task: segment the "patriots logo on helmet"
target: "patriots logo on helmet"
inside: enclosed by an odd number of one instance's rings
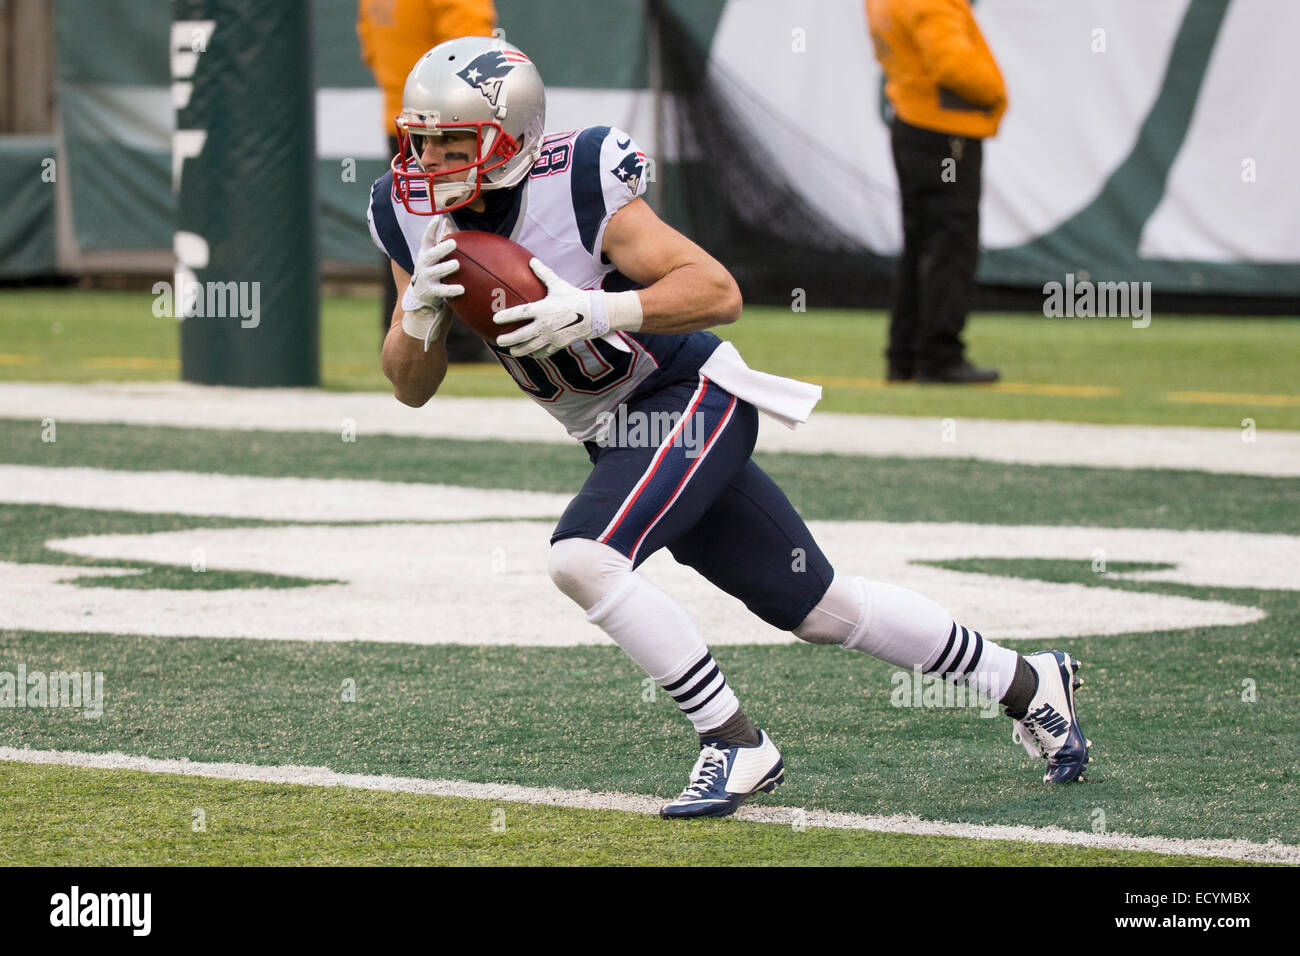
[[[483,53],[476,57],[463,69],[456,74],[468,84],[478,89],[491,105],[497,105],[501,84],[508,73],[518,64],[531,62],[527,57],[518,51],[508,50],[492,50]]]
[[[637,191],[646,166],[646,158],[643,152],[638,151],[633,153],[628,153],[611,172],[617,178],[627,186],[631,192],[635,195]]]

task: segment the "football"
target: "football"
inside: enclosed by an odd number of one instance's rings
[[[465,294],[449,299],[453,312],[465,325],[491,344],[502,334],[522,327],[526,322],[499,325],[493,321],[493,316],[504,309],[542,299],[546,294],[545,286],[528,265],[533,255],[522,246],[504,237],[481,231],[460,231],[453,234],[457,247],[452,255],[459,263],[459,269],[444,281],[463,285]]]

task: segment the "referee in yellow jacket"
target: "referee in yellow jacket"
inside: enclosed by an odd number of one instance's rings
[[[973,366],[966,358],[961,334],[973,293],[978,257],[982,140],[995,134],[1007,103],[1004,80],[974,18],[968,0],[865,0],[871,38],[886,78],[885,92],[894,110],[890,139],[902,200],[903,249],[899,260],[886,356],[889,381],[973,383],[997,381],[998,370]]]

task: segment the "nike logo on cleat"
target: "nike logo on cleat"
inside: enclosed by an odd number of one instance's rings
[[[1032,722],[1055,737],[1059,737],[1067,731],[1069,722],[1048,704],[1044,704],[1028,716],[1027,720]]]

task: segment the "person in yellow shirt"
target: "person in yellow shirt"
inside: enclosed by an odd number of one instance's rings
[[[357,30],[363,57],[384,94],[383,125],[388,139],[390,155],[396,155],[399,150],[395,120],[401,110],[404,85],[413,66],[429,49],[451,39],[463,36],[489,36],[497,24],[493,0],[359,0]],[[492,361],[491,353],[475,335],[455,322],[446,343],[451,361]],[[384,298],[381,316],[381,334],[386,335],[395,309],[397,292],[386,259],[382,279]]]
[[[1007,104],[1005,83],[966,0],[865,0],[871,38],[886,78],[885,93],[892,106],[891,142],[902,202],[903,248],[899,259],[886,355],[889,381],[973,383],[997,381],[997,369],[975,367],[967,360],[961,335],[973,293],[978,257],[982,139],[995,135]]]

